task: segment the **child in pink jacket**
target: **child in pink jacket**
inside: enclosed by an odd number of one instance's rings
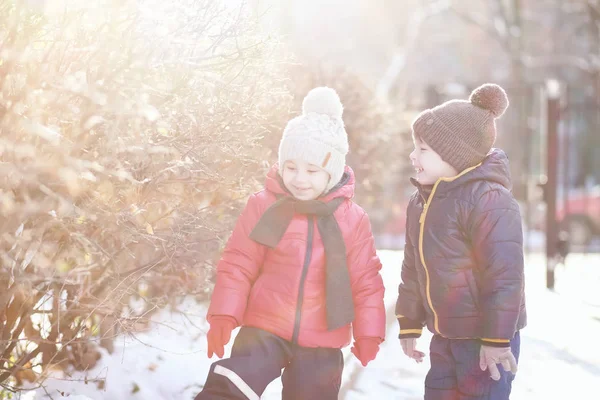
[[[218,265],[216,283],[207,317],[210,327],[208,334],[208,355],[222,357],[233,329],[241,325],[230,357],[213,363],[203,390],[195,399],[259,399],[267,385],[283,373],[283,400],[317,399],[337,400],[340,386],[343,364],[341,349],[354,340],[352,351],[364,366],[375,358],[385,333],[384,286],[379,272],[381,264],[376,254],[369,219],[364,210],[353,202],[355,182],[352,170],[344,164],[349,144],[342,119],[342,105],[334,89],[320,87],[309,92],[303,103],[303,114],[288,122],[279,147],[279,160],[268,173],[265,189],[251,196],[239,219]]]

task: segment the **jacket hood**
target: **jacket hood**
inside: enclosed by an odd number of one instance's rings
[[[471,183],[477,181],[484,181],[498,183],[510,191],[512,188],[512,184],[508,158],[504,151],[499,149],[492,149],[481,163],[481,165],[458,177],[455,181],[457,185],[461,185]]]

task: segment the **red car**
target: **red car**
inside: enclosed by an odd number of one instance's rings
[[[570,243],[574,245],[588,245],[596,235],[600,235],[600,185],[589,190],[573,192],[571,192],[565,205],[560,199],[557,203],[557,220],[561,225],[569,234]]]

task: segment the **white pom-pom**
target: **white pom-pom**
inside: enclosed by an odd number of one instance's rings
[[[303,114],[305,115],[312,112],[320,114],[325,114],[335,118],[341,118],[343,113],[343,106],[338,95],[334,89],[327,87],[318,87],[311,90],[306,96],[303,101]]]

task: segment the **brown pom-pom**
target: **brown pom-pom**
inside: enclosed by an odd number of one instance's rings
[[[495,118],[499,118],[503,115],[509,104],[509,103],[505,90],[498,85],[488,83],[477,88],[470,94],[469,100],[472,104],[481,108],[488,110],[494,114]]]

